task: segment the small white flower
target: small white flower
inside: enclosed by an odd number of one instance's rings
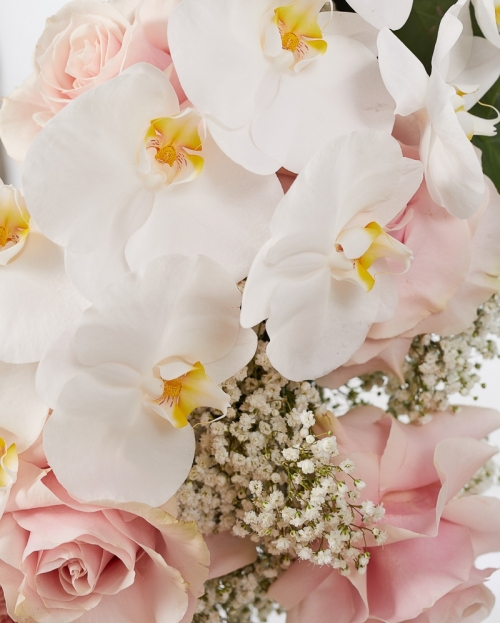
[[[309,428],[313,426],[316,422],[314,414],[310,411],[301,412],[299,416],[303,426]]]
[[[259,497],[262,493],[262,481],[252,480],[249,484],[249,489],[251,493]]]
[[[350,459],[345,459],[347,460],[342,461],[339,466],[342,471],[348,474],[350,473],[354,470],[355,466],[354,462]]]
[[[295,448],[285,448],[282,452],[284,458],[288,461],[297,461],[299,458],[300,454],[299,449]]]
[[[314,473],[315,469],[314,463],[310,460],[309,459],[305,459],[305,460],[298,462],[297,464],[304,474],[309,474]]]
[[[306,438],[306,442],[309,444],[313,444],[315,441],[315,437],[312,435],[308,435]]]
[[[333,454],[337,453],[337,444],[336,439],[333,435],[329,437],[326,437],[319,441],[318,445],[321,451],[327,454],[333,455]]]

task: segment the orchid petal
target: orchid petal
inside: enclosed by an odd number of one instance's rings
[[[142,406],[142,394],[138,388],[106,385],[87,376],[79,376],[69,381],[62,391],[55,409],[44,430],[44,445],[47,457],[61,484],[77,498],[87,501],[110,500],[119,502],[138,501],[154,506],[161,505],[174,494],[187,476],[190,469],[195,448],[194,433],[189,425],[177,430],[165,419]]]
[[[178,110],[177,98],[173,89],[161,71],[148,64],[136,64],[114,79],[80,96],[57,115],[37,137],[29,150],[24,169],[24,189],[28,209],[44,233],[53,240],[76,251],[91,251],[104,242],[115,212],[119,209],[126,213],[131,210],[130,203],[143,187],[136,162],[139,145],[152,119],[175,114]],[[112,105],[119,101],[121,106]]]

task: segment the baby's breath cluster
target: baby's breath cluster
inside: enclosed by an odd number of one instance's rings
[[[478,373],[481,367],[480,359],[490,359],[498,355],[497,346],[494,336],[500,336],[500,300],[495,296],[479,308],[477,318],[468,330],[460,334],[443,337],[435,334],[427,334],[415,336],[403,367],[404,383],[394,376],[375,373],[361,377],[361,384],[354,386],[350,393],[351,405],[359,402],[359,394],[370,390],[375,386],[382,387],[388,398],[388,410],[395,416],[406,415],[412,420],[424,424],[430,413],[445,410],[450,406],[450,397],[454,395],[467,396],[480,381]]]
[[[299,558],[320,565],[329,565],[347,575],[353,570],[363,574],[370,559],[364,548],[368,531],[381,544],[385,534],[373,525],[383,517],[384,509],[368,501],[358,500],[365,483],[351,475],[356,465],[349,459],[338,460],[337,440],[330,434],[315,435],[316,418],[326,415],[328,406],[315,385],[309,382],[295,383],[284,378],[271,366],[265,351],[266,343],[260,340],[256,356],[246,369],[222,386],[231,398],[231,406],[225,419],[214,421],[214,413],[209,410],[199,410],[192,419],[197,435],[197,450],[193,467],[188,478],[177,494],[180,511],[179,518],[185,521],[195,521],[203,534],[232,530],[236,536],[249,536],[263,552],[257,565],[266,565],[265,569],[240,571],[211,583],[198,613],[198,622],[241,620],[252,610],[248,604],[258,602],[264,611],[271,606],[262,598],[271,582],[294,559]],[[226,598],[235,590],[239,597]],[[249,590],[253,596],[247,601]]]
[[[267,554],[263,549],[259,548],[258,560],[252,564],[244,567],[222,577],[211,580],[205,583],[205,594],[199,599],[197,609],[193,619],[193,623],[254,623],[258,621],[266,622],[272,611],[280,611],[279,605],[265,597],[269,588],[278,575],[289,566],[290,560],[283,557],[278,557]]]

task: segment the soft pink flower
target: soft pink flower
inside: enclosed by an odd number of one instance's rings
[[[22,162],[29,146],[42,127],[69,102],[86,91],[116,76],[128,67],[139,62],[148,62],[163,70],[172,63],[170,57],[166,52],[152,44],[136,11],[129,19],[111,4],[100,0],[74,0],[62,7],[60,11],[47,20],[46,27],[37,44],[34,59],[34,73],[8,97],[4,99],[0,114],[0,136],[8,152],[15,160]]]
[[[389,226],[395,228],[390,234],[412,250],[414,258],[407,272],[395,277],[399,300],[394,316],[389,321],[373,324],[364,344],[345,366],[334,371],[319,382],[327,387],[336,388],[355,376],[376,371],[390,372],[402,377],[401,368],[413,337],[422,333],[455,334],[465,331],[475,320],[479,306],[500,290],[500,249],[498,242],[500,235],[500,196],[491,181],[486,177],[486,199],[476,214],[468,220],[457,219],[432,201],[424,181],[402,214]],[[415,157],[414,149],[404,147],[405,156]]]
[[[8,613],[16,622],[67,623],[76,620],[85,623],[115,622],[126,623],[173,623],[190,621],[208,575],[209,552],[194,523],[179,522],[168,512],[138,504],[112,508],[81,504],[69,497],[50,471],[21,461],[18,478],[12,489],[6,511],[0,522],[0,584],[4,591]],[[169,503],[168,511],[175,512]]]
[[[347,454],[357,464],[353,476],[367,482],[362,497],[384,505],[387,514],[377,527],[387,533],[386,545],[380,546],[368,539],[368,550],[372,556],[365,576],[353,571],[349,577],[341,577],[337,571],[327,567],[313,567],[307,562],[296,562],[272,586],[269,594],[289,611],[288,623],[312,622],[329,623],[335,611],[335,623],[362,623],[373,620],[398,623],[416,620],[420,623],[455,623],[455,612],[466,612],[470,605],[485,616],[491,607],[488,595],[481,587],[484,576],[474,566],[474,560],[479,554],[500,549],[500,499],[479,496],[456,496],[476,472],[496,451],[480,440],[500,425],[500,414],[492,410],[464,407],[457,413],[442,413],[426,426],[405,425],[374,407],[364,407],[353,411],[339,419],[330,416],[320,423],[318,433],[329,429],[336,435],[340,454],[334,461],[342,461]],[[483,618],[470,619],[476,623]]]

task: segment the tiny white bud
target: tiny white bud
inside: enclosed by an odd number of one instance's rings
[[[306,438],[306,442],[309,444],[313,444],[315,441],[315,437],[312,435],[308,435]]]
[[[307,428],[303,428],[300,430],[300,434],[302,438],[305,438],[309,436],[309,429]]]
[[[364,481],[357,479],[354,480],[354,485],[355,485],[357,489],[362,490],[366,488],[366,484]]]

